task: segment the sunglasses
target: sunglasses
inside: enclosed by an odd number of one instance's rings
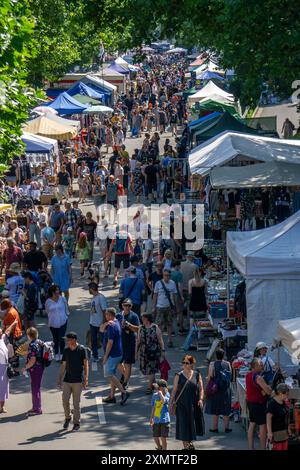
[[[185,365],[191,365],[191,363],[189,362],[184,362],[183,360],[182,364]]]
[[[131,307],[131,304],[121,304],[125,307]]]

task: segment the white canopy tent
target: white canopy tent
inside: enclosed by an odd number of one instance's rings
[[[258,162],[272,162],[276,161],[286,163],[295,163],[300,164],[300,141],[295,139],[282,139],[265,137],[230,131],[226,131],[213,138],[208,140],[191,151],[189,155],[189,162],[191,173],[205,175],[209,173],[212,168],[226,165],[234,159]]]
[[[300,317],[296,317],[298,318],[294,318],[287,320],[282,320],[278,322],[278,327],[277,331],[278,333],[277,337],[281,340],[282,346],[288,351],[290,355],[295,357],[300,363],[299,345],[300,347]]]
[[[227,254],[241,274],[245,277],[246,281],[247,320],[248,326],[248,344],[250,350],[254,350],[257,341],[263,341],[270,345],[277,334],[277,321],[299,317],[300,293],[300,211],[279,224],[262,230],[243,232],[227,232]]]
[[[81,80],[85,82],[88,81],[89,81],[97,86],[99,86],[105,90],[116,93],[117,91],[117,86],[116,86],[105,80],[100,77],[100,76],[96,74],[92,74],[90,75],[86,75],[85,79]],[[122,75],[120,74],[119,74],[117,75]]]
[[[227,99],[232,102],[234,101],[234,96],[216,85],[211,79],[204,87],[194,94],[188,97],[188,102],[193,103],[198,102],[205,98],[210,97],[213,95],[218,95],[223,97]]]
[[[269,162],[271,163],[266,163],[236,167],[218,167],[211,170],[210,177],[211,186],[216,189],[221,188],[252,188],[256,187],[289,186],[296,186],[300,185],[300,165],[298,164],[275,162]]]

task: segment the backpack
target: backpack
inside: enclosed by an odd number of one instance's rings
[[[119,253],[124,253],[126,252],[127,244],[128,237],[120,237],[120,234],[117,234],[116,236],[114,248],[114,252],[118,254]]]
[[[229,387],[231,382],[231,374],[230,370],[223,368],[221,364],[220,365],[217,369],[215,364],[215,378],[214,380],[218,387],[218,390],[222,391],[226,391]]]
[[[53,342],[50,341],[44,342],[40,340],[39,339],[39,343],[41,347],[41,363],[44,368],[48,367],[50,366],[53,359],[54,359],[54,355]]]

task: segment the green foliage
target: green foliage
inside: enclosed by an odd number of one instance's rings
[[[94,18],[95,24],[108,22],[114,30],[119,31],[123,28],[124,34],[121,40],[124,49],[146,43],[156,38],[159,30],[161,39],[175,37],[179,44],[187,46],[197,45],[208,48],[219,53],[223,67],[235,69],[237,77],[233,86],[244,103],[255,103],[260,94],[263,82],[267,82],[269,87],[284,95],[291,95],[291,82],[299,77],[300,50],[298,46],[300,42],[300,17],[298,3],[285,0],[180,0],[88,0],[87,10],[90,17]]]
[[[26,121],[28,108],[32,101],[33,96],[33,91],[29,89],[26,80],[26,65],[30,56],[30,52],[28,46],[30,44],[32,31],[34,25],[28,7],[27,1],[7,0],[1,0],[0,5],[0,113],[0,162],[7,162],[12,156],[21,152],[24,147],[20,138],[21,132],[21,125]]]

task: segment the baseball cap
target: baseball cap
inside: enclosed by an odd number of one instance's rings
[[[132,306],[133,304],[131,299],[130,298],[126,298],[122,303],[122,305],[126,305],[127,304]]]
[[[66,334],[64,338],[65,339],[77,339],[77,333],[75,332],[70,332]]]
[[[266,343],[262,342],[258,342],[256,345],[256,349],[259,350],[264,348],[268,349],[268,345],[267,347]]]
[[[130,266],[128,269],[128,273],[129,272],[136,274],[136,268],[134,266]]]

